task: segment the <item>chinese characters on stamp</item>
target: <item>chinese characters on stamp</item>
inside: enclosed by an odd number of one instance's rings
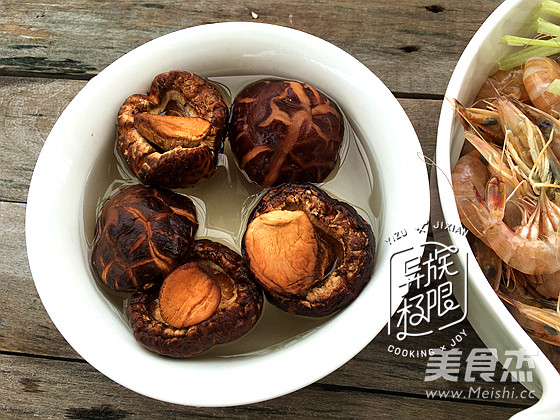
[[[396,313],[398,332],[396,336],[398,340],[402,341],[410,336],[420,336],[429,334],[433,332],[433,326],[432,321],[436,318],[441,318],[450,312],[456,312],[458,316],[437,329],[441,330],[453,326],[465,319],[466,315],[462,310],[460,304],[453,299],[454,287],[460,286],[465,290],[463,294],[465,298],[462,306],[466,308],[466,271],[462,275],[452,257],[459,252],[456,246],[449,246],[436,242],[427,242],[419,246],[423,247],[423,257],[408,257],[415,248],[409,248],[392,255],[390,271],[391,292],[403,297],[403,301]],[[409,327],[414,327],[415,332],[411,332]],[[391,315],[395,309],[391,308]],[[389,333],[391,326],[389,322]]]

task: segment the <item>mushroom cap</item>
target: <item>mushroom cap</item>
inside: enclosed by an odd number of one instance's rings
[[[202,180],[211,176],[215,172],[219,154],[222,150],[225,136],[229,111],[225,102],[219,91],[198,75],[183,71],[172,71],[155,76],[148,95],[136,94],[126,99],[119,111],[117,119],[118,142],[119,148],[132,171],[143,183],[171,188],[181,188],[194,186]],[[198,135],[187,130],[188,141],[180,134],[185,134],[186,125],[199,127],[201,122],[194,119],[205,119],[210,123],[210,127],[201,127]],[[166,114],[170,104],[179,109],[179,117],[176,111],[167,115],[155,116],[161,114]],[[178,117],[185,119],[183,124],[176,123]],[[191,125],[187,122],[191,117],[193,121]]]
[[[240,167],[250,180],[262,186],[271,186],[289,182],[321,182],[328,176],[335,166],[344,131],[344,123],[342,115],[336,103],[312,86],[295,81],[273,80],[268,79],[259,81],[246,87],[236,97],[232,106],[232,111],[229,137],[232,150]]]
[[[92,266],[99,280],[110,288],[116,291],[130,291],[143,290],[161,282],[174,269],[178,266],[191,247],[198,225],[194,204],[188,197],[163,188],[134,185],[120,190],[105,202],[98,217],[91,258]]]
[[[263,300],[262,291],[254,281],[245,261],[241,256],[224,245],[205,239],[195,241],[188,261],[197,261],[210,266],[216,273],[216,277],[227,276],[228,281],[218,280],[222,289],[222,302],[210,317],[196,324],[181,329],[165,323],[159,314],[158,291],[154,288],[144,292],[135,293],[132,297],[129,305],[130,321],[136,340],[148,349],[162,355],[179,358],[189,357],[200,353],[217,344],[221,344],[237,339],[252,329],[261,316]],[[225,291],[223,283],[229,283]]]
[[[336,262],[334,268],[320,277],[306,289],[298,293],[279,292],[267,286],[267,280],[263,281],[255,271],[248,248],[247,233],[245,233],[242,244],[243,252],[256,279],[265,290],[265,296],[269,302],[284,310],[295,314],[313,316],[324,316],[346,307],[355,299],[369,281],[374,270],[375,239],[371,226],[363,219],[351,205],[335,199],[313,184],[285,184],[280,186],[271,188],[267,191],[253,210],[249,220],[249,224],[261,215],[278,210],[299,211],[305,212],[321,238],[325,239],[336,255]]]

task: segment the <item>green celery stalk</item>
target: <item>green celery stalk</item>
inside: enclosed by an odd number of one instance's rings
[[[504,57],[498,61],[498,65],[501,70],[509,70],[513,68],[518,67],[524,64],[526,60],[532,57],[539,56],[541,57],[548,56],[558,53],[560,53],[560,46],[556,47],[529,46]]]
[[[540,10],[539,11],[539,12],[548,14],[554,16],[560,17],[560,3],[551,0],[547,0],[542,3]]]
[[[537,17],[536,22],[535,29],[537,33],[546,34],[552,36],[560,36],[560,26],[549,21],[541,17]]]
[[[560,38],[545,39],[538,39],[521,37],[509,35],[505,35],[501,40],[500,43],[512,46],[527,46],[531,45],[535,46],[552,47],[556,47],[560,48]]]
[[[551,36],[553,39],[534,39],[507,35],[503,37],[500,43],[515,46],[520,46],[524,48],[500,59],[498,65],[501,70],[509,70],[516,67],[522,66],[529,58],[537,56],[544,57],[560,53],[560,25],[557,25],[541,17],[536,17],[535,22],[535,29],[538,34]],[[560,2],[548,0],[543,1],[539,10],[539,14],[547,14],[553,16],[560,17]]]

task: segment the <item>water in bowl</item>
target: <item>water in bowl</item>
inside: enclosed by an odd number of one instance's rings
[[[206,238],[225,244],[237,252],[241,253],[241,242],[249,215],[265,190],[248,180],[238,167],[226,139],[223,153],[220,157],[216,174],[192,188],[174,190],[190,197],[196,205],[199,227],[196,238]],[[374,233],[378,233],[380,192],[371,155],[349,122],[345,118],[345,133],[336,167],[326,180],[318,186],[333,197],[351,204],[372,226]],[[303,337],[328,322],[331,317],[313,318],[288,314],[265,302],[262,315],[256,326],[247,334],[231,343],[215,346],[197,358],[240,356],[271,351]],[[120,188],[140,182],[131,173],[116,146],[112,141],[113,147],[109,147],[97,160],[89,176],[84,195],[84,232],[90,252],[93,240],[97,216],[104,202]],[[271,76],[231,76],[208,78],[220,90],[229,106],[236,94],[248,84]],[[92,272],[91,277],[110,309],[128,325],[126,309],[129,295],[114,293],[96,281]]]

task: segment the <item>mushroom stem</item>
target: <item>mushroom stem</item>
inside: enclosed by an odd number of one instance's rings
[[[176,328],[185,328],[199,323],[211,317],[218,307],[221,300],[221,288],[214,278],[213,272],[202,263],[192,262],[183,265],[174,270],[164,281],[161,287],[159,297],[160,313],[163,320],[168,324]]]
[[[324,251],[326,247],[319,238],[310,219],[304,211],[276,210],[259,216],[250,223],[246,232],[245,241],[250,267],[267,289],[286,294],[299,294],[304,292],[317,281],[323,278],[324,273],[329,264],[329,253]]]
[[[134,124],[139,133],[151,143],[159,147],[164,150],[171,150],[177,147],[196,147],[209,133],[211,126],[210,122],[202,118],[165,115],[160,115],[148,113],[139,113],[134,116]]]

